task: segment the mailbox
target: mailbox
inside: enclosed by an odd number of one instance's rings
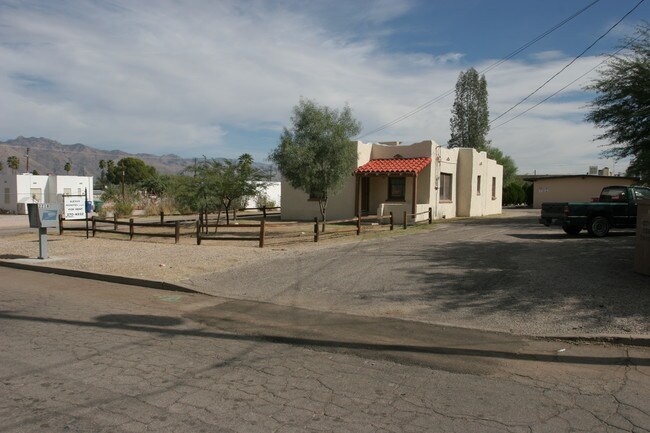
[[[58,226],[59,206],[55,203],[27,203],[30,227],[31,228],[55,228]]]

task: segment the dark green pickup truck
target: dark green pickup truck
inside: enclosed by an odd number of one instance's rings
[[[542,203],[541,216],[539,222],[546,226],[555,225],[561,225],[564,231],[570,235],[576,235],[585,227],[591,235],[598,237],[606,236],[611,228],[636,228],[637,204],[639,200],[650,199],[650,188],[634,186],[611,186],[603,189],[597,202],[588,203],[584,202],[572,202]]]

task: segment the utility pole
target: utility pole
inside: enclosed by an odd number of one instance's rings
[[[29,173],[29,155],[30,149],[28,146],[26,153],[26,172]]]

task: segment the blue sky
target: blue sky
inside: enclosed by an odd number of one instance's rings
[[[365,135],[453,88],[459,72],[470,67],[482,70],[589,4],[594,0],[458,0],[454,1],[378,0],[350,1],[232,1],[192,0],[186,1],[66,0],[22,1],[0,0],[0,140],[22,136],[43,136],[69,144],[79,142],[99,148],[184,156],[235,157],[246,151],[262,162],[277,143],[282,127],[290,124],[291,110],[301,96],[335,108],[348,103],[364,127],[363,140],[414,142],[430,138],[445,146],[449,138],[449,120],[453,94],[380,132]],[[590,95],[580,88],[597,74],[592,72],[537,108],[501,127],[497,121],[489,135],[492,143],[514,158],[522,173],[583,173],[591,164],[624,170],[627,162],[599,159],[600,143],[592,141],[599,131],[583,121]],[[637,4],[639,0],[600,0],[571,22],[487,74],[491,118],[495,118],[551,77]],[[637,24],[650,17],[650,2],[644,2],[604,39],[536,95],[500,120],[507,120],[579,77],[602,61]]]

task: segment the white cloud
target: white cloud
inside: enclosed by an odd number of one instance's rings
[[[5,139],[21,135],[45,136],[67,143],[79,142],[104,148],[140,152],[233,157],[246,150],[262,160],[278,140],[267,138],[289,121],[290,111],[301,95],[338,108],[348,102],[368,131],[399,117],[454,87],[463,52],[413,53],[386,52],[382,46],[382,35],[391,32],[390,21],[412,8],[411,2],[382,0],[336,3],[337,9],[320,2],[213,1],[89,2],[71,0],[39,3],[31,7],[22,2],[4,2],[0,7],[0,80],[2,132]],[[545,105],[491,134],[494,144],[513,156],[523,170],[551,167],[560,159],[589,165],[597,152],[592,140],[594,129],[581,122],[584,102],[559,100]],[[510,61],[487,74],[493,116],[513,105],[568,61],[558,52],[539,53],[534,64]],[[367,139],[413,141],[432,138],[444,145],[448,138],[452,96]],[[600,61],[597,57],[584,58],[536,97],[545,97]],[[260,142],[232,142],[232,129],[248,131],[253,140],[261,129]]]

